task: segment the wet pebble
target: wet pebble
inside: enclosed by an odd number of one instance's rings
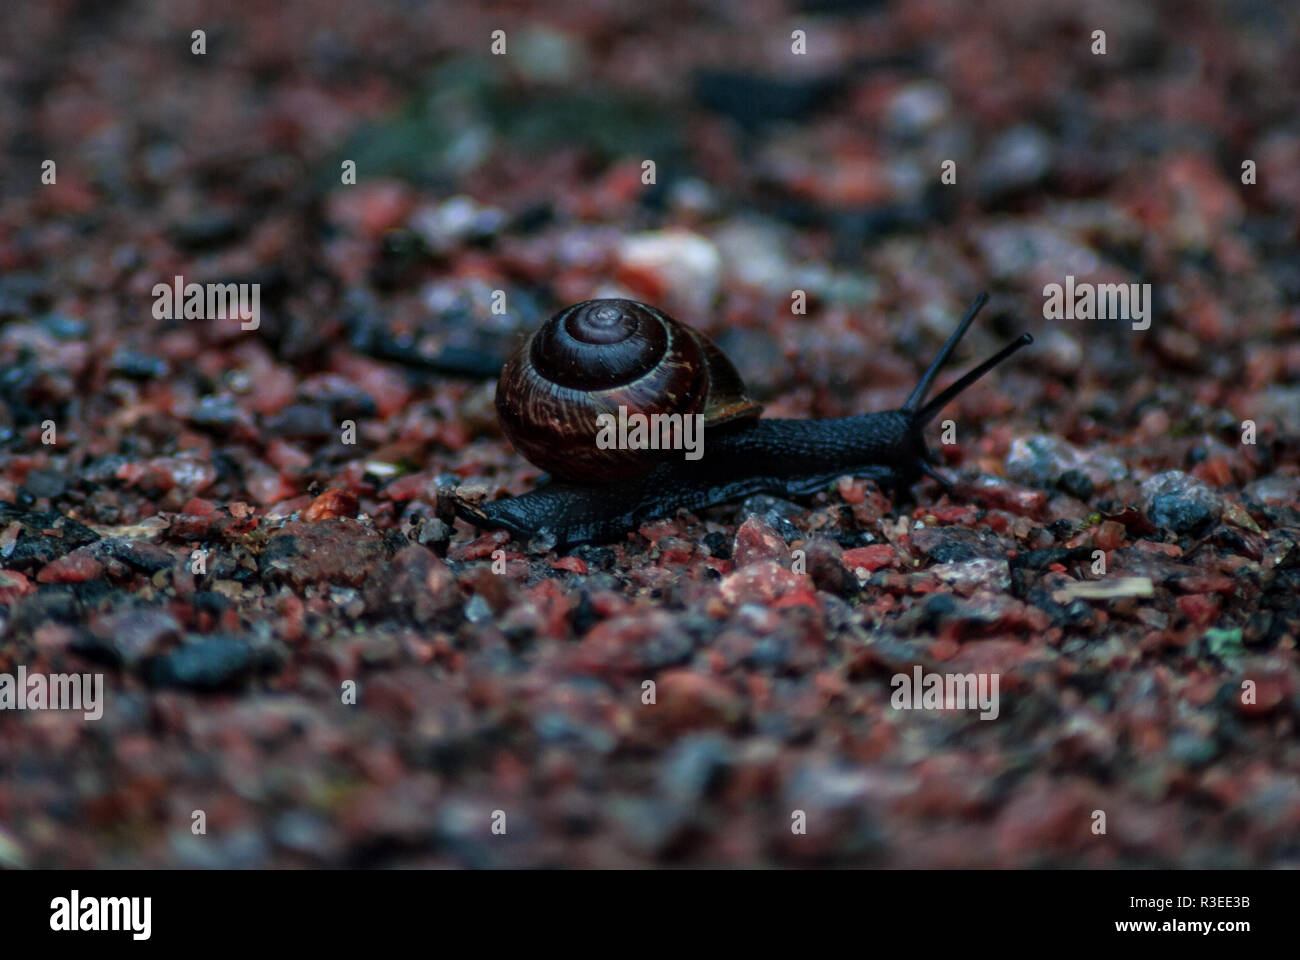
[[[148,660],[145,667],[145,674],[151,685],[161,687],[175,687],[204,692],[214,692],[239,688],[251,676],[257,663],[253,647],[244,639],[223,635],[214,635],[196,638],[173,652]]]
[[[24,571],[36,570],[55,559],[99,539],[95,532],[79,521],[52,511],[28,511],[10,504],[0,503],[0,530],[6,531],[7,544],[0,549],[0,560],[5,566]]]
[[[1243,498],[1265,506],[1273,507],[1296,506],[1300,505],[1300,477],[1283,474],[1273,474],[1248,483],[1242,490]]]
[[[461,195],[451,198],[439,205],[421,208],[412,215],[409,226],[435,253],[447,253],[463,243],[481,241],[494,236],[505,225],[507,217],[504,212],[494,207],[480,205],[470,197]]]
[[[1054,487],[1066,472],[1076,469],[1083,459],[1078,450],[1062,439],[1051,435],[1038,435],[1029,437],[1019,437],[1014,440],[1005,462],[1007,476],[1018,483],[1042,489]]]
[[[391,559],[377,567],[367,581],[364,593],[366,610],[370,616],[409,619],[420,625],[440,624],[450,627],[461,620],[464,597],[456,577],[446,563],[426,547],[413,544],[401,550]]]
[[[998,539],[987,531],[955,526],[926,526],[913,530],[909,535],[912,547],[935,563],[950,563],[967,561],[982,557],[1005,559],[1006,548]]]
[[[285,524],[272,534],[258,560],[263,577],[281,578],[298,587],[317,582],[330,582],[357,586],[365,582],[367,571],[372,564],[386,557],[387,550],[380,534],[358,521],[339,518],[312,523],[292,522]]]
[[[1041,129],[1030,125],[1020,125],[1006,131],[997,137],[981,159],[977,175],[977,189],[984,202],[995,201],[1006,195],[1031,187],[1048,173],[1052,164],[1052,141]]]
[[[155,607],[141,607],[113,613],[93,621],[89,632],[74,642],[73,648],[83,654],[102,661],[132,669],[144,659],[159,653],[167,642],[179,639],[182,631],[179,622],[165,610]]]
[[[1007,559],[980,557],[964,561],[938,564],[930,568],[927,572],[957,589],[966,590],[982,587],[996,591],[1007,591],[1010,586],[1010,569]]]
[[[114,354],[110,363],[110,370],[114,373],[136,380],[151,380],[165,377],[169,371],[169,364],[162,358],[128,349],[120,349]]]
[[[54,470],[33,470],[28,472],[21,489],[23,493],[34,499],[48,498],[53,499],[62,496],[69,487],[68,479],[61,472]]]
[[[759,561],[772,560],[788,565],[791,555],[785,540],[776,533],[768,524],[758,517],[751,516],[738,527],[732,552],[735,566],[738,569]]]
[[[1192,535],[1206,530],[1222,513],[1222,502],[1217,494],[1199,480],[1181,471],[1169,471],[1152,477],[1143,483],[1141,488],[1146,516],[1156,525],[1182,535]]]
[[[732,748],[729,740],[720,734],[710,733],[685,735],[666,753],[659,766],[658,783],[660,792],[673,802],[681,804],[695,804],[706,796],[723,782],[732,763]]]
[[[721,259],[715,246],[706,238],[686,230],[670,230],[629,235],[620,241],[617,250],[618,259],[625,268],[647,272],[657,278],[663,290],[680,299],[691,309],[703,311],[713,303],[720,285]]]
[[[892,98],[887,106],[886,121],[891,132],[901,136],[913,136],[924,132],[940,124],[948,116],[951,106],[951,98],[946,88],[934,81],[918,81],[901,88]]]
[[[1094,491],[1094,484],[1086,472],[1072,468],[1062,473],[1057,482],[1058,488],[1063,492],[1077,499],[1085,502],[1092,498]]]
[[[264,425],[267,432],[276,436],[295,438],[320,439],[337,435],[340,429],[339,424],[328,406],[319,404],[292,404],[278,413],[267,418]]]
[[[836,541],[821,537],[810,539],[803,547],[807,572],[818,589],[842,596],[851,596],[859,590],[858,580],[843,562],[844,550]]]

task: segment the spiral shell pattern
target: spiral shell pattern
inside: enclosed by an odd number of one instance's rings
[[[734,366],[709,339],[652,306],[625,299],[587,300],[561,310],[516,348],[505,364],[497,387],[496,406],[503,430],[516,449],[531,462],[560,479],[581,484],[611,483],[647,472],[666,451],[602,449],[596,444],[601,413],[618,417],[620,406],[629,414],[704,414],[706,426],[757,415],[762,409],[750,399]]]

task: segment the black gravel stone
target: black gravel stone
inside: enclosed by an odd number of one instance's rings
[[[1194,534],[1208,526],[1213,518],[1213,511],[1209,506],[1200,500],[1184,497],[1177,494],[1161,494],[1153,498],[1148,514],[1149,519],[1156,525],[1180,534]]]
[[[1094,493],[1094,486],[1092,480],[1084,473],[1076,469],[1072,469],[1064,472],[1057,481],[1058,488],[1063,492],[1081,501],[1088,501]]]
[[[183,688],[203,692],[214,692],[237,689],[250,677],[257,663],[253,648],[244,640],[222,635],[215,635],[194,640],[177,650],[148,661],[145,672],[149,683],[154,686]]]
[[[53,499],[62,495],[68,488],[67,478],[61,473],[51,470],[32,470],[28,474],[22,486],[21,490],[34,499],[38,499],[47,497]]]

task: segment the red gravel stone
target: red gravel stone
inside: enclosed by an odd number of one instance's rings
[[[886,544],[877,544],[845,551],[840,560],[848,570],[861,578],[857,572],[860,570],[870,574],[884,567],[891,566],[896,558],[894,548]]]
[[[18,599],[30,593],[35,592],[37,588],[20,572],[9,570],[0,570],[0,602],[7,605],[13,603]]]
[[[550,564],[552,569],[561,570],[585,576],[589,571],[587,563],[579,557],[563,557],[557,559]]]
[[[184,505],[180,512],[184,514],[199,517],[208,517],[215,516],[217,512],[216,505],[211,501],[195,497],[191,497]]]
[[[354,517],[358,510],[358,498],[350,492],[333,488],[317,496],[303,513],[303,521],[311,522],[342,517],[347,518]]]
[[[720,680],[688,670],[671,670],[660,674],[656,681],[656,703],[644,707],[648,719],[667,732],[676,733],[696,729],[735,726],[743,716],[744,700]]]
[[[747,603],[774,606],[780,608],[803,605],[818,607],[818,600],[809,580],[804,576],[796,575],[784,566],[774,561],[760,561],[726,576],[719,586],[719,595],[724,602],[732,606]]]
[[[455,545],[449,553],[449,557],[458,562],[462,562],[490,558],[495,551],[504,547],[511,539],[509,534],[503,531],[490,531],[469,542]]]
[[[1101,550],[1108,551],[1116,549],[1123,545],[1126,541],[1126,531],[1123,525],[1111,520],[1106,520],[1099,525],[1093,540],[1094,545]]]
[[[404,502],[424,497],[428,498],[433,480],[433,475],[426,473],[417,473],[401,477],[388,484],[383,492],[386,497],[398,502]]]
[[[94,556],[91,547],[83,547],[45,565],[40,571],[36,579],[41,583],[78,583],[88,581],[103,575],[105,566]]]
[[[1193,594],[1177,598],[1178,609],[1187,616],[1195,626],[1202,627],[1210,625],[1217,617],[1220,609],[1219,604],[1213,597],[1202,594]]]
[[[654,645],[677,631],[676,618],[663,611],[649,611],[642,613],[617,616],[597,624],[572,651],[570,659],[572,669],[581,673],[591,673],[602,676],[637,673],[649,670],[654,661]]]

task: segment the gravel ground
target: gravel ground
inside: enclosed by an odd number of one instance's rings
[[[1300,259],[1300,30],[1283,3],[915,2],[572,4],[287,1],[261,13],[197,0],[180,3],[6,3],[0,15],[0,674],[102,673],[104,713],[0,711],[0,864],[45,867],[535,866],[1300,867]],[[492,376],[513,337],[575,300],[618,295],[653,303],[706,332],[730,355],[770,417],[825,417],[898,407],[975,292],[993,295],[953,368],[967,366],[1025,328],[1037,343],[947,408],[957,442],[933,445],[956,483],[950,494],[928,479],[901,501],[850,477],[799,503],[763,496],[645,525],[621,542],[554,551],[456,521],[451,500],[528,492],[540,473],[510,449],[495,421]],[[916,671],[996,676],[998,713],[897,708],[893,678]],[[159,316],[154,287],[184,281],[259,284],[260,322]],[[1149,324],[1051,314],[1043,288],[1067,281],[1151,285]]]

